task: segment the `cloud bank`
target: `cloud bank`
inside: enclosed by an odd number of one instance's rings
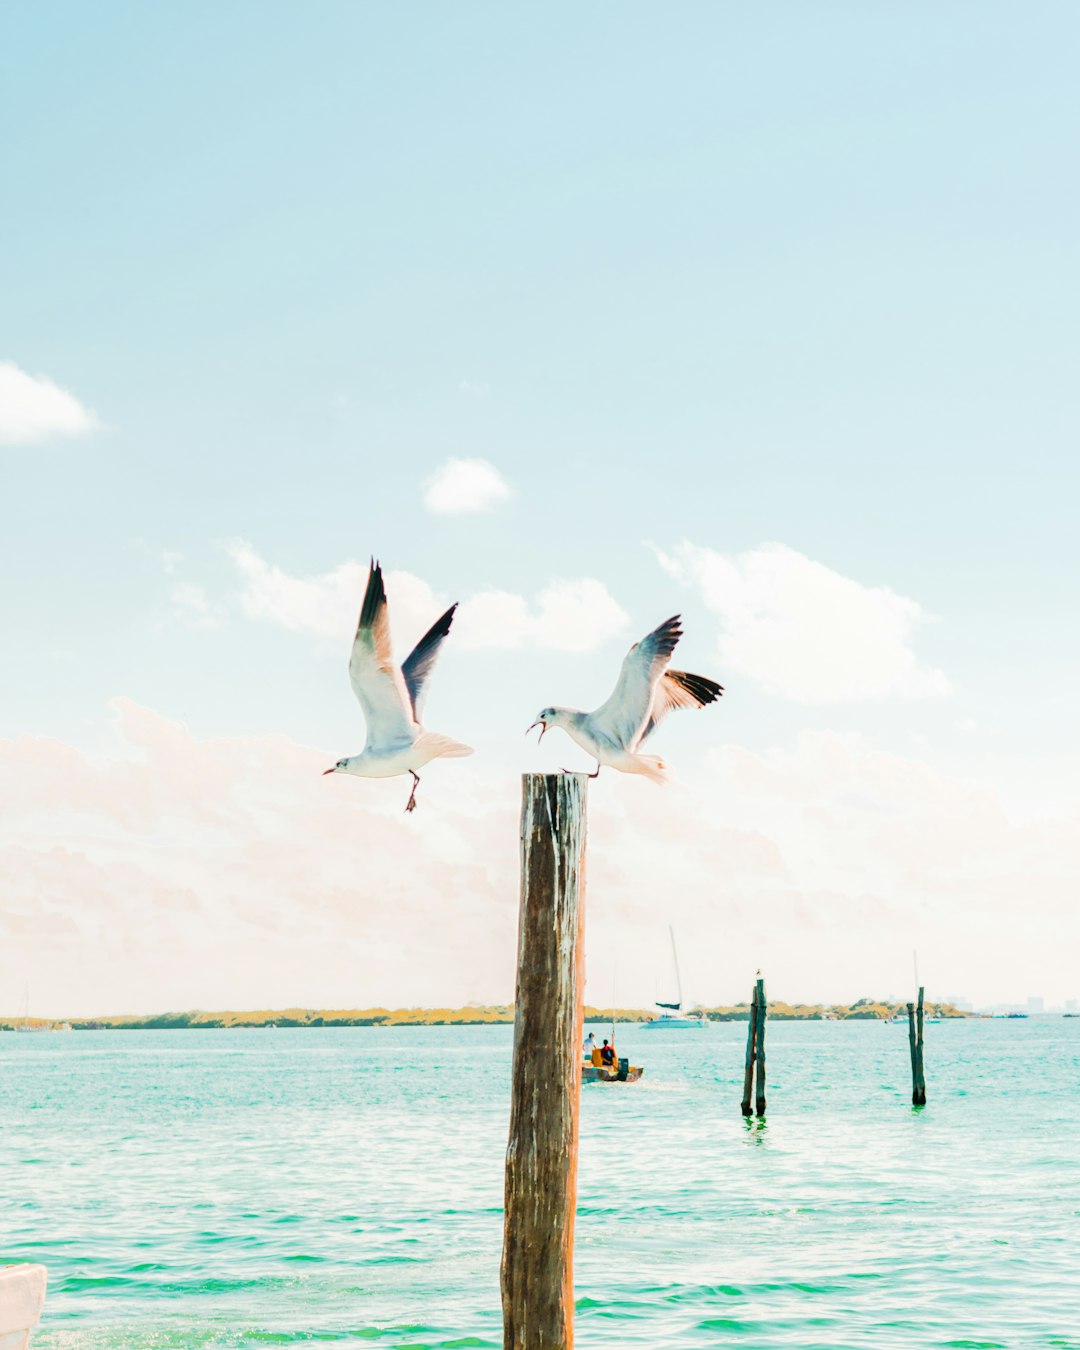
[[[489,588],[463,600],[455,620],[455,639],[462,649],[514,649],[537,647],[557,651],[585,652],[596,648],[625,628],[629,617],[600,581],[593,578],[554,579],[532,600],[512,592]],[[250,544],[238,540],[227,550],[243,582],[238,598],[242,609],[252,618],[273,623],[294,631],[341,639],[355,627],[367,574],[367,565],[349,561],[313,578],[294,577],[262,557]],[[433,589],[425,580],[405,571],[390,571],[385,576],[394,632],[418,637],[454,599]]]
[[[512,994],[517,898],[517,783],[514,771],[475,761],[431,766],[417,816],[404,816],[401,784],[321,777],[327,755],[277,735],[197,738],[182,724],[136,704],[118,700],[110,733],[93,753],[54,739],[26,736],[0,742],[0,986],[14,1015],[29,983],[32,1013],[77,1014],[186,1008],[443,1004],[507,1000]],[[989,785],[961,781],[918,759],[886,753],[859,737],[811,731],[762,754],[735,745],[713,752],[668,790],[608,773],[589,788],[589,998],[605,1002],[617,977],[619,1001],[646,1004],[662,988],[669,969],[664,943],[668,921],[680,933],[687,994],[712,1001],[741,998],[760,965],[776,998],[849,998],[908,990],[914,946],[933,997],[957,991],[975,997],[1076,996],[1073,954],[1079,939],[1080,819],[1070,816],[1017,820]],[[1031,927],[1029,900],[1039,897],[1040,925]]]

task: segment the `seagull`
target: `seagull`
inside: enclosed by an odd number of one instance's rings
[[[641,745],[673,708],[701,708],[721,697],[724,688],[709,678],[668,668],[671,656],[682,634],[681,617],[676,614],[632,647],[624,659],[615,691],[601,707],[590,713],[557,706],[545,708],[528,730],[541,726],[540,740],[551,726],[560,727],[580,746],[597,760],[597,770],[587,776],[595,779],[604,764],[625,773],[640,774],[660,783],[666,782],[667,765],[660,757],[640,754]]]
[[[416,807],[416,790],[420,780],[417,770],[436,758],[458,758],[472,755],[472,748],[438,733],[427,731],[421,723],[427,685],[443,641],[449,632],[457,604],[452,605],[423,636],[400,668],[393,662],[387,603],[380,564],[372,559],[358,625],[349,662],[350,681],[367,723],[367,740],[361,753],[341,759],[324,774],[343,773],[369,778],[387,778],[411,773],[414,783],[405,811],[410,814]]]

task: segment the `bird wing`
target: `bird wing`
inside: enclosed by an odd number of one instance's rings
[[[723,694],[723,687],[709,678],[668,668],[656,683],[648,719],[640,738],[639,745],[650,735],[671,710],[682,708],[701,708],[713,702]]]
[[[457,606],[456,602],[445,612],[419,641],[402,666],[402,673],[411,702],[414,718],[417,723],[421,723],[426,694],[426,687],[444,640],[449,632]]]
[[[388,608],[380,564],[372,561],[357,630],[350,655],[349,670],[351,685],[363,711],[367,725],[367,750],[404,742],[411,743],[416,734],[416,726],[412,713],[412,705],[402,672],[393,661],[389,627]]]
[[[679,615],[669,619],[631,648],[623,662],[616,687],[609,699],[590,716],[593,728],[624,749],[632,750],[649,718],[656,684],[667,666],[682,633]]]

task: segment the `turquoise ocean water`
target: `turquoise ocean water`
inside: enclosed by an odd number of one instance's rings
[[[0,1261],[39,1260],[50,1268],[50,1294],[34,1350],[130,1350],[352,1342],[392,1349],[500,1346],[498,1275],[511,1028],[0,1034]],[[619,1048],[647,1066],[639,1085],[584,1088],[576,1277],[578,1346],[832,1350],[889,1347],[1080,1347],[1080,1019],[937,1024],[927,1027],[928,1108],[910,1109],[906,1029],[874,1023],[770,1023],[768,1123],[744,1123],[738,1111],[745,1026],[720,1024],[701,1034],[622,1029]]]

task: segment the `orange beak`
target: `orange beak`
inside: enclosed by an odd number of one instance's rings
[[[540,720],[533,723],[527,730],[525,734],[528,735],[538,725],[542,727],[540,735],[538,739],[538,744],[542,739],[548,728],[546,721]]]

